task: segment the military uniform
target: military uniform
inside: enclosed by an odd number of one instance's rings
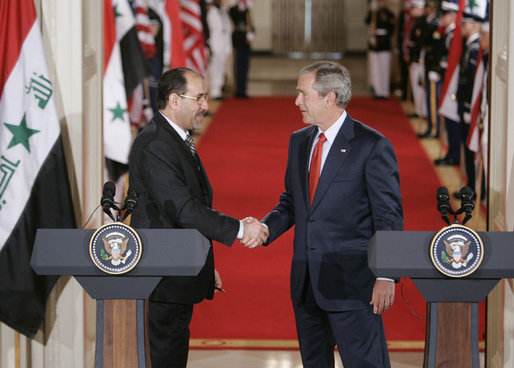
[[[464,46],[461,58],[457,94],[458,112],[460,120],[462,142],[464,142],[464,152],[466,175],[468,179],[468,186],[475,192],[475,173],[474,152],[469,149],[465,143],[469,132],[471,117],[471,105],[474,80],[479,50],[479,34],[477,33],[469,37]]]
[[[368,41],[371,81],[374,91],[375,97],[384,98],[389,97],[390,91],[391,55],[391,38],[393,34],[395,25],[395,15],[388,9],[384,7],[376,10],[376,19],[375,24],[371,24],[375,16],[370,10],[366,18],[366,23],[372,28],[370,34]]]
[[[448,143],[448,151],[445,157],[435,160],[436,165],[460,165],[460,158],[461,130],[459,122],[447,116],[444,116],[445,120],[445,128],[447,133]],[[455,28],[455,23],[446,28],[445,33],[441,40],[441,47],[438,47],[432,67],[434,72],[438,73],[441,77],[441,81],[444,81],[445,75],[448,65],[448,56]]]
[[[424,70],[423,61],[420,56],[423,44],[424,29],[426,22],[426,18],[422,16],[415,19],[410,34],[408,47],[409,53],[409,74],[414,103],[416,110],[416,114],[421,117],[426,117],[426,105],[424,99],[425,94],[424,87]]]
[[[425,96],[427,115],[427,127],[425,132],[418,135],[422,138],[434,138],[439,136],[440,120],[437,111],[437,103],[442,83],[440,78],[437,80],[431,80],[432,75],[429,71],[433,71],[433,67],[436,62],[435,60],[437,48],[441,46],[440,42],[442,38],[441,30],[439,28],[439,19],[436,12],[427,17],[424,30],[423,48],[425,73],[424,77],[425,81]],[[434,94],[434,101],[432,101],[432,94]],[[433,103],[435,107],[433,112]],[[433,123],[435,120],[435,127]]]

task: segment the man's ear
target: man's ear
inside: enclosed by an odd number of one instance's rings
[[[336,100],[337,96],[336,96],[335,92],[331,91],[324,97],[326,98],[327,106],[327,107],[337,103]]]
[[[168,98],[168,103],[171,109],[175,109],[179,106],[180,102],[181,99],[179,95],[175,93],[171,93]]]

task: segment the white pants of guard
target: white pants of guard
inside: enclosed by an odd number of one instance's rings
[[[379,97],[389,97],[390,93],[390,85],[391,63],[391,51],[370,51],[369,54],[370,62],[371,84],[374,90],[375,95]]]
[[[416,112],[420,117],[427,117],[425,97],[424,76],[424,66],[421,64],[412,62],[409,67],[409,72],[411,88]]]
[[[217,98],[222,97],[222,90],[224,83],[225,79],[226,63],[228,56],[228,54],[221,52],[214,52],[211,56],[209,63],[209,92],[210,98]]]

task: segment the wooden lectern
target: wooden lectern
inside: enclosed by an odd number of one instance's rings
[[[466,367],[479,368],[478,329],[478,303],[485,299],[501,278],[514,278],[514,254],[511,247],[514,242],[514,232],[478,232],[484,247],[483,259],[478,269],[470,275],[459,279],[448,277],[439,272],[430,261],[430,244],[436,232],[424,232],[378,231],[372,238],[368,247],[368,261],[371,269],[377,277],[410,278],[429,304],[425,345],[424,367]],[[465,313],[469,322],[463,326],[452,324],[451,313]],[[441,311],[447,303],[452,303],[452,310]],[[452,328],[441,328],[449,324]]]
[[[104,272],[95,266],[89,255],[89,243],[95,229],[38,229],[36,236],[31,264],[36,273],[44,275],[73,275],[91,297],[97,300],[97,330],[95,360],[95,368],[128,367],[146,368],[151,366],[149,352],[147,326],[147,310],[144,302],[150,295],[163,276],[193,276],[198,274],[203,266],[210,247],[210,242],[196,230],[182,229],[142,229],[136,230],[142,242],[142,253],[138,264],[125,275],[112,275]]]

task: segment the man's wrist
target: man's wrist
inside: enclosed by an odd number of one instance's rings
[[[244,235],[244,225],[242,220],[239,220],[239,230],[237,235],[237,239],[242,239]]]

